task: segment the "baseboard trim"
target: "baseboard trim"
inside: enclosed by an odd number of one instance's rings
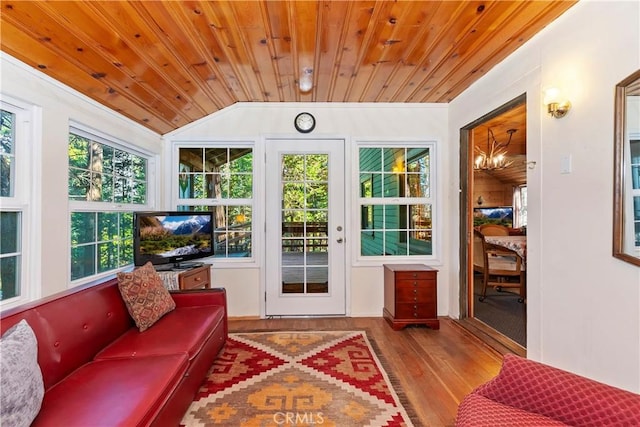
[[[260,316],[232,316],[234,317],[229,316],[228,319],[230,321],[252,320],[257,320],[261,319]]]
[[[474,335],[479,339],[502,355],[509,353],[512,353],[526,358],[526,348],[514,341],[498,332],[484,323],[474,318],[465,318],[456,320],[454,322]]]

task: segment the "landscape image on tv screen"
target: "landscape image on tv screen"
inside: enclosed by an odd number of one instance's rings
[[[490,207],[474,208],[474,226],[477,226],[485,224],[494,224],[503,225],[507,227],[512,227],[513,221],[513,208],[509,206],[504,207]]]
[[[140,228],[139,232],[140,242],[140,255],[149,260],[170,258],[199,255],[203,257],[213,255],[212,244],[212,224],[210,215],[202,215],[195,214],[187,216],[183,215],[173,216],[145,216],[140,219]]]

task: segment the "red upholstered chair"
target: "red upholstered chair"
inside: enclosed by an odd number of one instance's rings
[[[500,373],[493,379],[477,388],[464,399],[459,406],[456,421],[457,427],[515,427],[519,426],[534,427],[567,425],[581,427],[617,426],[622,427],[640,426],[640,395],[598,382],[579,375],[511,354],[506,354]]]

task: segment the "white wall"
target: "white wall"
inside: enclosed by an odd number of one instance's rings
[[[41,287],[41,297],[67,289],[70,281],[70,251],[68,197],[68,138],[70,121],[82,124],[124,141],[134,141],[141,148],[153,153],[161,153],[161,141],[159,135],[94,102],[7,55],[1,54],[1,90],[3,94],[36,106],[41,111],[42,133],[34,143],[35,151],[34,156],[38,159],[40,170],[33,171],[33,178],[36,182],[33,197],[35,206],[39,206],[41,216],[35,219],[39,222],[40,234],[32,236],[32,246],[23,250],[30,251],[34,248],[41,248],[41,252],[33,255],[39,258],[42,267],[29,275],[33,282],[26,285]]]
[[[528,301],[527,343],[528,356],[636,392],[640,390],[640,269],[612,257],[613,110],[614,85],[640,67],[640,2],[581,1],[452,102],[449,117],[449,133],[454,139],[460,128],[523,93],[527,92],[527,158],[537,162],[537,168],[528,171],[529,222],[528,227]],[[555,119],[547,115],[542,104],[542,90],[549,86],[559,86],[568,96],[574,106],[565,118]],[[571,156],[572,173],[560,174],[560,161],[563,156]],[[458,285],[450,288],[450,301],[457,301]],[[458,166],[458,150],[449,161],[452,169]],[[450,309],[453,316],[458,316],[458,305],[452,302]],[[456,259],[457,248],[451,248],[450,259]],[[451,192],[459,186],[453,179]],[[455,211],[455,203],[448,210]],[[451,266],[452,273],[459,267]]]
[[[301,140],[326,137],[345,139],[350,150],[355,141],[363,140],[390,141],[406,140],[413,141],[437,141],[437,165],[449,164],[450,148],[447,143],[447,106],[443,104],[351,104],[329,103],[239,103],[185,127],[164,136],[169,146],[172,141],[241,139],[255,141],[260,146],[269,137],[297,138]],[[381,265],[373,266],[356,265],[351,243],[358,239],[357,227],[359,223],[358,212],[347,210],[347,220],[351,222],[345,229],[348,255],[347,264],[347,312],[352,316],[381,316],[383,305],[383,271]],[[257,266],[236,268],[214,260],[214,285],[226,287],[228,294],[230,316],[259,316],[263,297],[264,277],[263,247],[256,247],[255,251],[258,256]],[[447,316],[449,309],[449,279],[452,275],[450,268],[449,236],[451,221],[455,214],[447,210],[452,196],[448,191],[452,174],[449,168],[441,167],[438,175],[441,227],[441,249],[442,256],[435,262],[424,261],[440,270],[438,288],[438,314]],[[311,134],[305,135],[296,132],[293,126],[293,119],[300,111],[310,111],[316,118],[317,126]],[[348,174],[346,180],[347,200],[354,196],[351,191],[351,178]],[[164,177],[170,177],[171,173],[163,173]],[[261,232],[261,227],[254,227],[256,231]],[[265,209],[259,203],[257,209]],[[166,150],[169,156],[172,150]]]

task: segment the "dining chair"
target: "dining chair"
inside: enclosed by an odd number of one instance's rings
[[[474,228],[474,233],[472,250],[473,268],[473,272],[484,274],[484,250],[483,246],[484,238],[483,234],[478,230]]]
[[[479,299],[480,303],[485,300],[488,287],[493,287],[500,291],[506,288],[511,288],[518,289],[519,293],[518,302],[523,303],[526,299],[526,267],[522,257],[512,250],[504,247],[488,243],[480,231],[474,230],[474,244],[476,239],[480,239],[482,244],[482,255],[483,259],[482,270],[482,290]],[[474,271],[475,269],[475,254],[474,256]]]
[[[488,223],[481,225],[477,228],[481,234],[483,242],[485,236],[510,236],[509,230],[506,226],[495,224]],[[498,255],[498,253],[501,250],[499,246],[496,246],[493,250],[494,255]],[[511,256],[511,252],[505,248],[501,248],[505,250],[502,255],[507,256]]]
[[[497,224],[493,224],[487,223],[489,224],[484,224],[479,226],[478,228],[481,233],[486,236],[509,236],[509,229],[505,226]]]

